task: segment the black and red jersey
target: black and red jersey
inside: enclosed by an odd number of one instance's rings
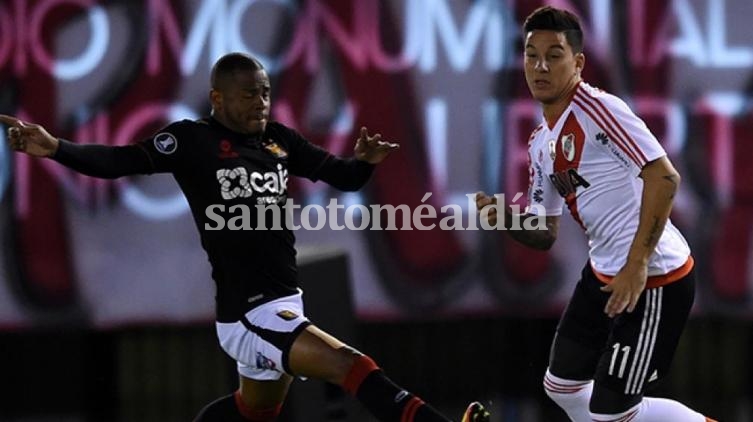
[[[231,131],[210,117],[198,120],[184,120],[170,124],[149,138],[132,145],[115,147],[99,145],[80,145],[62,140],[54,159],[82,173],[97,177],[113,178],[135,174],[171,173],[186,197],[212,268],[212,276],[216,284],[217,321],[236,322],[250,309],[273,299],[297,293],[298,285],[294,234],[286,224],[284,205],[287,199],[288,175],[304,177],[313,181],[322,180],[341,190],[357,190],[368,180],[373,168],[370,164],[350,158],[342,159],[309,142],[295,131],[279,123],[270,122],[262,136],[251,136]]]

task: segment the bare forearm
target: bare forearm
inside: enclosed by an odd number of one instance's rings
[[[662,234],[667,221],[670,215],[675,195],[679,186],[680,178],[676,172],[655,178],[644,180],[640,213],[638,228],[628,254],[628,263],[646,264],[654,250]]]
[[[529,214],[513,214],[508,208],[505,213],[504,227],[513,239],[529,247],[540,250],[546,250],[550,249],[556,239],[558,220],[551,218],[545,218],[543,227],[534,220],[543,218],[542,217]]]

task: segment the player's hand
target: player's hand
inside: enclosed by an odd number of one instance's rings
[[[373,136],[369,136],[368,131],[366,127],[361,127],[360,135],[356,142],[356,145],[354,149],[355,158],[372,164],[377,164],[384,160],[390,153],[399,148],[399,144],[382,141],[380,133]]]
[[[478,212],[481,213],[482,209],[487,206],[496,204],[497,198],[493,196],[489,196],[482,192],[477,192],[475,197],[477,209]],[[497,220],[497,211],[496,207],[491,207],[488,209],[488,213],[485,218],[486,218],[490,226],[496,226]]]
[[[0,115],[0,123],[4,124],[7,128],[7,138],[10,148],[16,151],[23,152],[33,156],[42,157],[51,157],[57,150],[59,141],[51,135],[40,125],[30,123],[26,123],[14,117],[5,115]]]
[[[603,292],[612,292],[603,311],[611,318],[612,318],[626,310],[632,313],[637,304],[641,294],[645,288],[647,279],[647,269],[646,265],[638,264],[626,264],[612,280],[609,284],[601,288]]]

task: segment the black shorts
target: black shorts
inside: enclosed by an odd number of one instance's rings
[[[644,388],[650,382],[660,378],[667,373],[694,300],[695,292],[695,275],[693,270],[681,279],[664,286],[648,289],[643,292],[634,311],[630,313],[624,312],[612,319],[603,312],[610,294],[599,289],[605,285],[597,279],[589,264],[586,264],[569,304],[560,321],[550,357],[550,372],[562,378],[576,380],[594,380],[597,386],[608,389],[620,396],[642,397]]]

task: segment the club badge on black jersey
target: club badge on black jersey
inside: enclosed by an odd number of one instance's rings
[[[268,141],[268,143],[265,143],[264,148],[274,156],[277,158],[284,158],[288,156],[287,151],[286,151],[279,145],[273,141]]]

